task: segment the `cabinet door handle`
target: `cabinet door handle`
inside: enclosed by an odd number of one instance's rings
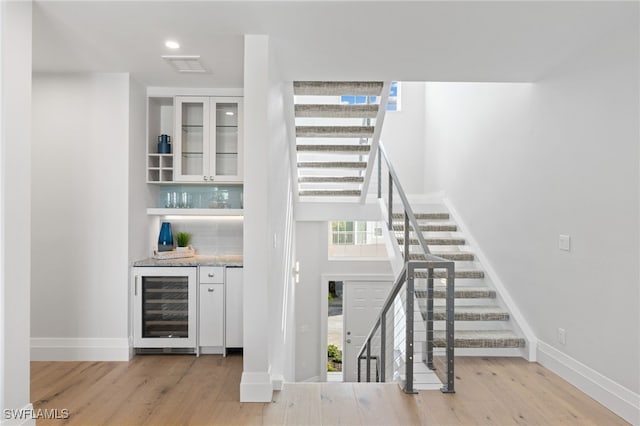
[[[214,181],[214,176],[209,176],[209,180],[212,181]]]
[[[212,287],[208,288],[208,292],[214,292],[214,288],[210,288]]]
[[[208,176],[203,176],[203,178],[206,182],[207,181],[209,180],[208,177]]]
[[[212,278],[216,275],[214,273],[208,273],[208,277]]]
[[[138,276],[135,276],[134,279],[134,296],[137,296],[137,288]]]

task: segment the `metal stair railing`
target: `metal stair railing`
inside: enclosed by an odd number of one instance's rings
[[[433,362],[434,338],[433,325],[434,269],[444,269],[446,273],[446,308],[445,339],[446,373],[441,391],[445,393],[454,393],[454,295],[455,265],[453,261],[440,258],[431,254],[405,193],[381,143],[378,148],[378,198],[382,200],[382,165],[384,160],[388,170],[387,216],[386,221],[390,232],[394,233],[393,222],[394,217],[393,204],[393,194],[395,188],[402,204],[402,217],[404,221],[404,239],[403,244],[404,264],[371,330],[368,334],[357,356],[357,372],[358,382],[362,379],[362,360],[366,362],[365,380],[371,382],[371,362],[375,360],[375,381],[387,382],[387,369],[402,361],[402,354],[404,354],[404,366],[399,366],[399,370],[404,369],[404,393],[415,393],[413,372],[414,356],[414,308],[416,271],[426,271],[427,285],[426,346],[423,360],[430,369],[435,370]],[[410,235],[411,229],[426,260],[410,260]],[[394,373],[394,379],[403,375]],[[390,348],[393,356],[389,357]]]

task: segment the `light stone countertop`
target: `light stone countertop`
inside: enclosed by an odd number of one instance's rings
[[[133,262],[133,267],[160,267],[211,266],[228,266],[243,267],[243,256],[239,255],[221,255],[217,256],[211,255],[197,255],[192,257],[172,259],[159,259],[149,258]]]

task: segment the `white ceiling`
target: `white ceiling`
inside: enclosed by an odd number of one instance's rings
[[[578,51],[622,26],[638,24],[638,2],[513,2],[355,1],[347,2],[325,1],[50,1],[36,0],[34,6],[34,72],[129,72],[147,86],[216,87],[243,87],[243,34],[268,34],[277,64],[287,80],[369,80],[494,81],[535,81]],[[214,72],[204,75],[179,75],[160,57],[164,54],[201,55],[203,63]],[[178,39],[182,46],[178,52],[163,47],[166,38]]]

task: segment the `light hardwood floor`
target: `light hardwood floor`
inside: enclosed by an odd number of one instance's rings
[[[38,425],[234,425],[254,424],[277,425],[468,425],[477,424],[504,425],[622,425],[627,423],[545,368],[520,359],[506,358],[456,358],[456,394],[443,394],[438,391],[424,391],[417,395],[405,395],[396,384],[308,383],[285,384],[283,391],[274,393],[274,403],[239,403],[239,385],[242,367],[242,356],[208,356],[172,355],[152,356],[137,356],[130,362],[32,362],[31,398],[35,408],[68,409],[71,417],[66,420],[39,420]]]

